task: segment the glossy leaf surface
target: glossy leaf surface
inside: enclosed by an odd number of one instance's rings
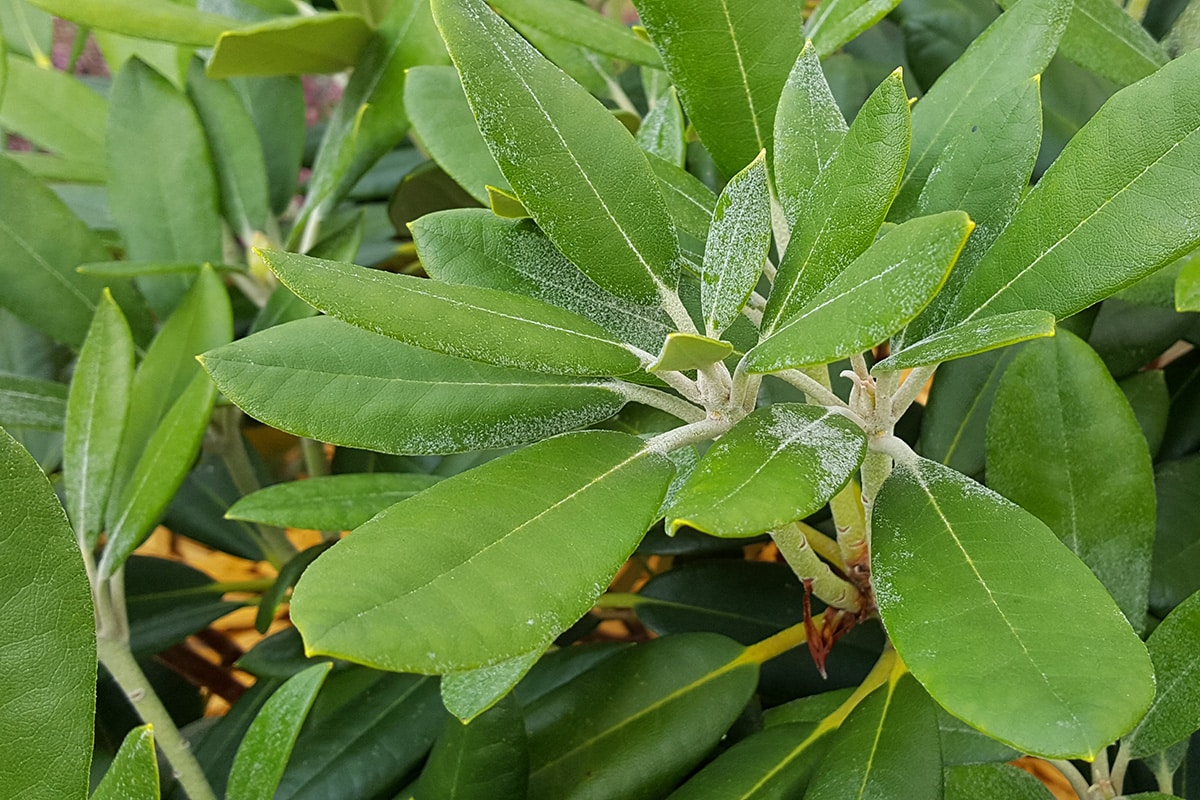
[[[436,476],[412,473],[394,473],[382,472],[317,477],[270,486],[246,496],[231,506],[226,516],[232,519],[240,519],[282,527],[322,530],[350,530],[364,523],[380,511],[429,487],[440,479]]]
[[[866,450],[866,437],[860,428],[848,419],[816,406],[778,403],[751,413],[724,435],[709,449],[666,513],[672,531],[685,524],[716,536],[733,537],[755,535],[807,516],[823,506],[848,480],[861,463]]]
[[[814,737],[815,724],[806,723],[779,724],[738,741],[669,796],[670,800],[783,800],[793,797],[802,797],[815,769],[827,752],[831,739],[829,735]]]
[[[510,692],[539,661],[546,649],[540,646],[531,651],[492,665],[470,670],[449,672],[442,675],[440,681],[442,702],[446,709],[465,725],[497,704]]]
[[[525,796],[528,780],[528,748],[522,710],[514,698],[510,696],[466,725],[456,719],[447,720],[413,791],[414,800],[494,800],[498,798],[516,798]]]
[[[1136,724],[1154,696],[1152,670],[1146,650],[1097,579],[1039,519],[959,473],[934,462],[916,458],[899,462],[875,501],[872,563],[873,579],[881,615],[899,655],[934,698],[949,711],[988,734],[1023,751],[1053,757],[1090,757]],[[1076,623],[1066,628],[1058,623],[1065,613]]]
[[[530,298],[491,289],[453,285],[272,250],[261,255],[291,290],[323,311],[364,328],[419,347],[487,363],[566,375],[621,375],[638,370],[639,360],[631,350],[612,340],[606,331],[583,317]]]
[[[591,382],[491,366],[415,348],[324,316],[280,325],[204,355],[203,363],[224,394],[255,417],[293,433],[332,443],[397,454],[441,454],[520,445],[592,423],[616,413],[625,402],[613,382]]]
[[[152,728],[150,725],[142,725],[129,732],[101,781],[91,796],[91,800],[156,800],[160,797],[159,782],[159,773]]]
[[[987,472],[989,486],[1042,519],[1100,579],[1135,629],[1142,630],[1146,613],[1155,525],[1154,473],[1144,436],[1124,396],[1095,352],[1071,333],[1062,331],[1052,340],[1025,346],[1007,368],[998,388],[987,430]]]
[[[861,255],[772,335],[751,350],[745,358],[749,372],[761,373],[828,363],[869,348],[896,332],[921,311],[942,285],[974,225],[963,212],[946,212],[912,220],[894,228]]]
[[[255,800],[273,796],[285,769],[301,727],[332,665],[326,662],[316,664],[291,677],[271,695],[250,725],[243,738],[234,761],[225,795],[228,800]]]
[[[583,88],[567,78],[489,10],[481,0],[433,0],[436,20],[461,76],[464,90],[485,140],[504,175],[541,228],[564,254],[599,285],[626,300],[649,301],[676,286],[679,256],[674,227],[656,181],[640,149],[625,127]]]
[[[701,297],[707,335],[716,338],[738,317],[762,273],[771,243],[770,193],[764,152],[760,154],[754,161],[730,180],[719,196],[705,247],[701,288]]]
[[[772,154],[774,121],[780,93],[804,43],[800,9],[785,0],[754,0],[748,3],[725,0],[638,0],[640,16],[659,52],[691,121],[722,174],[733,175],[748,165],[762,149]]]
[[[282,17],[222,34],[218,39],[207,67],[208,77],[216,79],[238,76],[264,76],[323,73],[336,72],[355,65],[359,53],[371,36],[371,29],[364,18],[356,14],[321,13],[313,15],[299,15]]]
[[[1034,310],[1009,313],[963,323],[934,334],[882,360],[872,367],[873,372],[891,371],[942,363],[1028,340],[1055,335],[1055,318],[1048,312]]]
[[[1200,198],[1177,182],[1177,176],[1200,159],[1200,55],[1192,52],[1114,96],[1073,139],[1022,203],[1014,218],[963,286],[955,308],[959,320],[1029,308],[1043,308],[1061,319],[1134,282],[1191,250],[1200,239]]]
[[[1191,596],[1172,611],[1153,632],[1146,643],[1153,662],[1157,684],[1155,699],[1146,715],[1127,738],[1133,758],[1144,758],[1158,752],[1192,735],[1200,726],[1200,665],[1194,657],[1200,645],[1200,592]]]
[[[311,650],[347,657],[384,668],[429,673],[484,666],[521,654],[548,643],[587,610],[637,544],[652,520],[674,471],[667,458],[646,450],[640,439],[623,434],[596,431],[555,437],[448,479],[373,519],[326,553],[307,570],[295,592],[291,610]],[[570,541],[573,555],[569,572],[561,568],[558,545]],[[390,566],[362,574],[356,567],[364,562]],[[578,527],[582,520],[590,528],[607,532],[602,538]],[[491,510],[485,519],[474,512],[481,505]],[[554,574],[553,582],[537,577]],[[358,576],[348,585],[346,574]]]
[[[0,773],[0,794],[7,797],[49,797],[80,798],[86,796],[93,729],[96,668],[95,631],[90,590],[73,533],[47,479],[31,456],[0,428],[0,558],[6,566],[0,576],[0,607],[18,611],[6,613],[0,632],[0,657],[4,664],[5,679],[0,684],[0,737],[5,743],[4,769]]]
[[[1003,797],[1009,800],[1049,800],[1052,796],[1044,784],[1027,772],[1013,765],[992,763],[957,766],[946,769],[945,800],[972,800],[983,797]]]
[[[842,273],[850,263],[870,247],[882,225],[908,159],[910,131],[910,116],[906,91],[899,70],[888,77],[867,100],[836,151],[817,175],[815,183],[795,201],[804,209],[794,221],[794,226],[763,316],[763,330],[767,336],[787,322]]]
[[[669,333],[665,341],[662,350],[657,359],[646,368],[651,371],[692,370],[708,367],[724,359],[733,352],[733,347],[730,343],[695,334]]]

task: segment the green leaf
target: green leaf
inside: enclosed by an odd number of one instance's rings
[[[716,195],[702,182],[690,173],[652,154],[646,155],[656,177],[669,211],[681,236],[686,235],[703,243],[707,236],[716,202]]]
[[[975,800],[986,797],[1005,798],[1009,800],[1051,800],[1052,796],[1044,784],[1028,772],[1009,764],[991,763],[956,766],[947,769],[945,775],[945,800]]]
[[[63,483],[68,511],[78,537],[92,549],[103,526],[116,468],[117,458],[129,411],[134,370],[134,342],[123,315],[107,292],[101,302],[75,368],[67,401],[63,462]]]
[[[1182,268],[1175,283],[1174,296],[1175,309],[1180,312],[1195,311],[1200,311],[1200,257],[1193,257]]]
[[[440,454],[506,447],[533,441],[599,421],[616,413],[626,402],[617,382],[581,380],[495,367],[421,350],[323,316],[280,325],[203,355],[203,363],[222,392],[251,415],[284,430],[326,442],[396,454]]]
[[[254,800],[273,796],[285,769],[301,727],[332,665],[327,662],[313,665],[290,678],[271,695],[250,725],[238,749],[230,775],[226,795],[227,800]]]
[[[769,186],[764,152],[760,154],[752,163],[732,178],[723,190],[716,205],[705,249],[701,293],[707,335],[716,338],[738,317],[762,274],[772,240]]]
[[[827,752],[831,739],[829,735],[814,735],[815,725],[807,723],[792,723],[779,725],[755,733],[735,743],[669,796],[670,800],[764,800],[772,798],[802,797],[815,769]]]
[[[48,431],[63,431],[67,395],[66,388],[62,383],[8,374],[0,371],[0,425],[8,427],[31,428]]]
[[[295,230],[303,232],[311,214],[316,213],[318,219],[326,216],[381,157],[401,142],[410,126],[404,105],[405,70],[418,65],[446,63],[447,58],[432,19],[428,0],[393,0],[387,16],[366,45],[321,140],[308,187],[304,209]]]
[[[274,214],[282,214],[294,198],[306,136],[304,89],[298,77],[264,78],[234,79],[230,82],[235,86],[252,117],[263,154],[269,185],[270,208]]]
[[[509,693],[536,664],[546,649],[540,646],[531,651],[493,665],[470,670],[449,672],[442,675],[440,685],[442,700],[447,710],[465,725],[497,704]]]
[[[908,221],[887,233],[790,318],[788,323],[748,352],[745,361],[748,372],[763,373],[829,363],[869,348],[896,332],[921,311],[941,286],[974,225],[964,212],[946,212]]]
[[[124,563],[125,599],[129,622],[129,646],[135,657],[149,658],[185,640],[227,614],[242,607],[246,603],[225,601],[219,591],[214,591],[213,581],[210,576],[185,564],[167,559],[134,555]]]
[[[923,455],[968,475],[979,476],[984,472],[986,426],[997,386],[1005,368],[1018,349],[1011,348],[984,352],[968,358],[951,362],[938,368],[923,415],[918,451]]]
[[[1155,754],[1192,735],[1200,726],[1200,665],[1194,657],[1200,642],[1200,593],[1195,593],[1175,608],[1152,633],[1147,642],[1157,682],[1155,698],[1147,713],[1126,739],[1131,757],[1142,758]]]
[[[84,27],[114,32],[138,38],[202,47],[211,47],[222,32],[240,27],[242,23],[234,19],[199,11],[187,5],[159,0],[28,0],[32,5]]]
[[[528,218],[530,214],[516,195],[508,190],[489,185],[484,187],[488,198],[487,204],[494,215],[505,219],[517,219]]]
[[[671,219],[649,164],[627,129],[582,87],[569,80],[489,10],[482,0],[434,0],[435,18],[460,73],[464,89],[480,129],[504,175],[541,228],[571,261],[603,288],[629,301],[653,301],[675,289],[680,257]]]
[[[819,56],[826,56],[833,53],[872,26],[898,5],[899,0],[822,0],[806,23],[806,36],[811,40]]]
[[[945,285],[926,310],[909,328],[904,337],[910,342],[942,328],[963,284],[1011,218],[1027,188],[1038,153],[1041,136],[1041,105],[1039,99],[1039,79],[1034,77],[965,119],[971,126],[950,142],[934,163],[934,167],[917,201],[917,213],[928,214],[958,209],[968,212],[976,226]]]
[[[203,63],[194,58],[188,67],[187,92],[197,111],[212,153],[219,192],[221,209],[235,233],[248,243],[255,231],[265,231],[270,211],[267,169],[253,119],[232,84],[205,78]]]
[[[1135,373],[1119,381],[1118,384],[1125,396],[1146,439],[1152,459],[1156,456],[1163,441],[1168,419],[1170,400],[1164,372],[1160,370],[1149,370]]]
[[[829,741],[829,753],[821,762],[810,782],[805,800],[840,800],[853,797],[857,800],[892,798],[901,790],[906,797],[940,797],[942,793],[942,762],[935,705],[920,684],[909,675],[901,673],[873,692],[851,712]]]
[[[675,166],[684,168],[686,158],[686,142],[684,118],[675,88],[672,86],[660,97],[654,103],[643,119],[636,133],[636,141],[646,152],[654,155]]]
[[[268,265],[293,292],[319,309],[351,323],[413,345],[486,363],[565,375],[622,375],[638,370],[639,358],[627,347],[612,340],[606,331],[583,317],[527,297],[496,290],[449,284],[277,251],[261,253]]]
[[[197,373],[187,388],[170,408],[146,444],[146,449],[137,462],[134,472],[124,484],[117,503],[109,502],[108,537],[100,569],[102,577],[110,577],[153,530],[198,454],[215,398],[215,388],[206,374]]]
[[[774,125],[774,175],[776,192],[788,220],[797,220],[806,209],[806,199],[818,176],[842,145],[847,131],[847,125],[828,85],[815,47],[808,41],[797,59],[782,90]]]
[[[467,725],[456,719],[447,720],[413,791],[415,800],[489,800],[524,797],[527,789],[529,758],[523,715],[520,705],[510,696]]]
[[[155,749],[152,725],[144,725],[130,730],[100,783],[91,796],[91,800],[156,800],[160,797],[158,764]]]
[[[159,74],[138,59],[130,59],[116,76],[111,90],[108,120],[109,196],[112,215],[122,235],[128,259],[144,261],[222,261],[222,236],[217,184],[202,123],[189,99]],[[164,317],[178,304],[190,281],[180,275],[141,278],[136,282],[157,314]],[[103,254],[80,261],[102,261]]]
[[[804,187],[795,202],[805,210],[797,217],[763,316],[763,332],[768,336],[838,277],[850,263],[871,246],[885,218],[909,155],[910,117],[907,96],[899,69],[884,80],[866,102],[838,148],[820,170],[811,188]]]
[[[650,371],[680,371],[706,368],[722,360],[731,354],[734,348],[730,343],[699,335],[673,332],[668,334],[658,358],[646,368]]]
[[[223,33],[218,39],[207,67],[208,78],[217,79],[239,76],[265,76],[331,73],[355,66],[361,51],[370,39],[372,31],[364,18],[356,14],[320,13],[310,16],[287,16]]]
[[[666,515],[672,531],[686,525],[716,536],[733,537],[755,535],[805,517],[817,510],[843,487],[861,463],[866,451],[866,436],[855,423],[828,410],[813,406],[780,403],[754,411],[713,444],[683,487]]]
[[[1054,339],[1027,345],[1010,364],[1000,382],[987,428],[987,473],[989,486],[1036,515],[1097,575],[1135,629],[1143,629],[1147,605],[1155,525],[1154,470],[1142,430],[1118,386],[1094,351],[1071,333],[1062,330]]]
[[[32,6],[25,0],[5,0],[0,6],[0,49],[6,48],[11,53],[17,53],[28,56],[42,55],[51,51],[54,39],[54,25],[52,16],[48,13]]]
[[[761,0],[737,2],[726,0],[640,0],[637,5],[642,20],[659,52],[688,116],[722,174],[735,175],[763,149],[772,155],[774,121],[780,94],[804,43],[802,16],[788,0]]]
[[[1058,49],[1061,55],[1081,66],[1121,86],[1127,85],[1148,76],[1168,61],[1167,55],[1159,44],[1133,16],[1119,6],[1099,0],[1074,0],[1072,14]],[[1012,0],[1004,0],[1000,5],[1007,9],[1012,5]]]
[[[438,476],[403,473],[365,473],[318,477],[273,485],[246,496],[229,508],[226,517],[276,526],[317,530],[349,530],[357,527],[388,507],[408,498],[437,482]]]
[[[872,373],[900,370],[943,363],[1031,339],[1055,336],[1055,319],[1051,313],[1036,310],[1013,312],[959,324],[934,334],[901,350],[872,366]]]
[[[409,70],[404,87],[404,103],[414,131],[423,148],[441,168],[483,205],[489,202],[486,186],[505,188],[508,184],[492,156],[473,117],[456,70],[448,66],[418,66]]]
[[[674,470],[668,459],[649,450],[635,436],[595,430],[546,440],[448,479],[375,517],[318,559],[299,582],[290,608],[310,651],[334,654],[383,668],[428,673],[467,669],[497,663],[547,644],[586,612],[642,537],[656,513]],[[605,535],[572,537],[570,566],[561,561],[556,544],[580,519]],[[364,575],[358,567],[366,562],[380,566]],[[481,506],[490,509],[486,518],[474,513]],[[553,571],[552,583],[535,578]]]
[[[108,254],[98,238],[51,190],[8,158],[0,157],[0,196],[21,198],[21,203],[7,203],[0,219],[0,278],[6,287],[0,294],[0,304],[29,325],[75,347],[82,345],[104,285],[101,279],[76,274],[75,267],[80,263],[106,259]],[[114,292],[127,314],[144,323],[145,316],[131,291]]]
[[[646,800],[662,796],[715,746],[751,697],[758,679],[757,663],[739,660],[745,649],[728,639],[714,634],[698,633],[665,637],[624,650],[525,708],[531,760],[529,800],[577,800],[585,797],[597,800]],[[585,718],[577,714],[579,708],[591,709]]]
[[[1138,722],[1153,697],[1153,674],[1146,650],[1097,579],[1038,518],[955,471],[927,460],[915,457],[899,461],[877,497],[873,513],[872,570],[877,602],[885,625],[900,657],[935,699],[955,716],[1024,752],[1050,757],[1090,758]],[[1073,620],[1066,628],[1056,621],[1066,618]]]
[[[654,48],[619,21],[594,11],[586,5],[568,0],[497,0],[492,5],[505,18],[530,27],[561,40],[610,57],[650,67],[661,67],[661,61]]]
[[[1200,204],[1190,191],[1181,188],[1176,177],[1200,160],[1200,54],[1192,53],[1175,60],[1151,76],[1117,93],[1071,140],[1058,159],[1026,197],[1011,222],[964,284],[955,307],[959,320],[1029,308],[1041,308],[1063,318],[1148,275],[1192,249],[1200,242]]]
[[[45,153],[7,151],[6,157],[15,162],[25,170],[49,183],[102,184],[105,180],[107,173],[103,162],[98,163],[72,160]]]
[[[968,131],[984,110],[1017,87],[1044,71],[1054,53],[1071,13],[1071,3],[1066,0],[1021,0],[988,27],[942,75],[918,103],[913,113],[911,161],[893,207],[892,216],[897,222],[917,213],[916,206],[920,193],[939,158],[951,142]]]
[[[0,657],[3,661],[5,678],[0,684],[0,735],[5,743],[4,768],[0,773],[0,796],[73,798],[86,797],[93,731],[96,669],[95,630],[90,589],[73,533],[47,479],[31,456],[0,428],[0,561],[6,566],[0,573],[0,607],[9,609],[0,628]]]
[[[0,104],[0,124],[6,130],[20,135],[43,148],[66,158],[94,166],[102,166],[105,160],[105,146],[104,135],[107,104],[103,97],[76,78],[56,69],[38,67],[31,61],[13,55],[7,59],[7,75],[3,84],[3,100]]]
[[[1160,464],[1156,472],[1156,487],[1158,518],[1151,581],[1151,607],[1158,616],[1163,617],[1188,597],[1200,589],[1200,576],[1193,567],[1197,553],[1200,553],[1200,530],[1190,523],[1200,514],[1200,457],[1192,457]]]

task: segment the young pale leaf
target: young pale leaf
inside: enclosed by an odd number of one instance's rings
[[[866,451],[866,436],[856,424],[823,408],[796,404],[776,404],[754,411],[721,437],[708,451],[679,493],[666,515],[672,531],[686,525],[719,537],[741,537],[755,535],[807,516],[825,504],[845,484],[860,465]]]
[[[302,725],[332,665],[329,661],[313,665],[288,679],[265,703],[249,727],[238,749],[231,771],[225,797],[229,800],[256,800],[273,796],[282,776]]]
[[[63,431],[67,396],[66,388],[62,383],[0,372],[0,425],[8,427],[29,428],[47,431]]]
[[[186,5],[155,0],[28,0],[32,5],[84,27],[113,32],[133,37],[196,47],[211,47],[222,32],[240,27],[243,23],[231,18],[199,11]]]
[[[586,5],[568,0],[496,0],[492,5],[502,15],[508,19],[594,52],[649,67],[661,67],[661,62],[654,48],[617,20],[598,14]]]
[[[621,375],[636,371],[641,363],[631,349],[617,342],[602,328],[581,316],[531,298],[492,289],[454,285],[278,251],[260,253],[269,266],[292,291],[322,311],[361,327],[419,347],[481,362],[555,374],[576,375]]]
[[[728,357],[734,349],[730,343],[699,335],[673,332],[668,334],[658,358],[651,364],[647,366],[647,371],[680,371],[706,368]]]
[[[804,43],[801,10],[787,0],[760,0],[756,2],[732,2],[725,0],[638,0],[637,6],[642,20],[659,51],[691,121],[722,174],[734,175],[764,149],[771,155],[775,115],[780,93]]]
[[[914,215],[918,198],[937,160],[953,140],[968,130],[983,110],[1014,89],[1044,71],[1054,53],[1071,13],[1072,3],[1068,0],[1021,0],[987,28],[941,76],[915,107],[913,115],[911,163],[897,195],[892,214],[896,222]]]
[[[371,37],[372,31],[364,18],[356,14],[320,13],[310,16],[287,16],[223,33],[218,39],[207,67],[208,78],[218,79],[240,76],[265,76],[331,73],[355,66],[360,52]]]
[[[906,341],[915,341],[941,328],[964,282],[1010,220],[1027,188],[1038,153],[1041,136],[1041,106],[1039,98],[1039,78],[1035,77],[1017,87],[969,118],[972,125],[952,141],[938,158],[917,202],[918,213],[923,215],[958,209],[967,212],[976,223],[976,227],[944,286],[925,311],[909,326],[904,335]]]
[[[1021,204],[1014,218],[963,285],[954,309],[959,320],[1017,310],[1040,307],[1062,319],[1148,275],[1191,250],[1200,242],[1200,194],[1177,177],[1200,160],[1200,52],[1192,52],[1174,61],[1147,78],[1119,92],[1073,137],[1057,160]]]
[[[820,56],[824,57],[834,52],[880,20],[899,4],[899,0],[822,0],[806,24],[806,34]]]
[[[470,110],[457,73],[452,66],[416,66],[408,71],[404,89],[404,103],[414,131],[423,147],[440,167],[482,204],[489,204],[487,186],[506,188],[508,184],[487,147]]]
[[[333,654],[384,669],[431,673],[477,668],[512,658],[547,644],[588,610],[645,533],[658,508],[675,469],[666,457],[648,450],[639,438],[614,432],[594,431],[551,438],[448,479],[372,519],[322,556],[304,573],[293,596],[292,613],[310,651]],[[559,558],[563,541],[571,543],[569,566]],[[366,562],[377,566],[366,573],[359,567]],[[475,512],[484,506],[490,510],[484,518]]]
[[[526,797],[529,773],[529,753],[521,705],[510,695],[468,724],[453,718],[447,720],[413,791],[414,800],[491,800]]]
[[[671,86],[655,103],[647,113],[636,133],[636,141],[645,151],[658,157],[677,167],[684,168],[686,158],[686,143],[684,118],[675,87]]]
[[[248,243],[255,231],[264,231],[270,214],[268,179],[263,150],[249,112],[231,84],[205,78],[203,63],[194,58],[189,66],[187,80],[188,95],[196,108],[212,151],[222,210],[226,219],[243,241]]]
[[[737,318],[757,283],[766,262],[772,239],[769,185],[764,153],[760,153],[752,163],[732,178],[722,191],[715,208],[705,248],[701,288],[701,297],[707,335],[715,339]]]
[[[1126,738],[1133,758],[1143,758],[1155,754],[1188,737],[1200,727],[1200,663],[1194,658],[1200,647],[1200,593],[1196,593],[1176,607],[1152,633],[1147,642],[1157,681],[1155,698],[1149,710],[1138,725]]]
[[[1071,19],[1062,37],[1058,50],[1062,56],[1121,86],[1127,85],[1147,76],[1168,62],[1168,58],[1163,48],[1133,16],[1115,4],[1097,0],[1074,0]],[[1004,0],[1000,4],[1004,9],[1010,8],[1014,0]]]
[[[198,371],[188,386],[167,412],[147,442],[132,474],[122,486],[120,496],[111,498],[108,507],[107,541],[100,569],[102,578],[111,576],[152,531],[186,476],[199,452],[217,391],[206,375]]]
[[[655,352],[674,329],[670,319],[658,305],[639,305],[617,297],[598,286],[562,255],[532,221],[504,220],[483,209],[453,209],[423,216],[409,226],[424,268],[432,278],[450,283],[464,284],[526,295],[585,317],[611,333],[618,341],[630,343],[647,352]]]
[[[626,403],[617,383],[574,379],[491,366],[420,349],[354,327],[326,316],[282,324],[203,355],[202,362],[224,395],[255,417],[289,432],[335,444],[397,454],[441,454],[507,447],[526,443],[597,422],[615,414]]]
[[[122,235],[128,259],[144,261],[222,261],[222,236],[218,187],[204,129],[192,103],[165,78],[137,58],[129,60],[117,75],[112,86],[108,119],[109,193],[112,215]],[[158,316],[165,317],[176,306],[190,282],[186,277],[170,275],[139,278],[137,284]],[[99,261],[103,258],[88,258],[84,261]]]
[[[817,725],[810,723],[790,723],[777,725],[755,733],[741,740],[725,751],[669,796],[669,800],[771,800],[794,797],[802,797],[815,769],[826,754],[832,737],[815,733]]]
[[[426,474],[385,472],[326,476],[277,484],[246,495],[231,506],[226,513],[226,518],[246,520],[279,527],[319,530],[349,530],[359,526],[381,511],[424,490],[438,481],[440,477]]]
[[[946,212],[913,219],[893,229],[854,261],[839,276],[792,317],[790,322],[746,354],[746,367],[752,373],[763,373],[828,363],[865,350],[896,332],[921,311],[941,286],[974,225],[964,212]]]
[[[0,224],[0,276],[5,288],[0,294],[0,305],[27,324],[74,347],[82,346],[104,285],[104,280],[75,273],[75,267],[80,263],[105,260],[108,254],[98,237],[44,184],[6,157],[0,157],[0,196],[21,199],[19,203],[7,203]],[[146,322],[143,305],[129,289],[113,292],[126,312],[142,323]]]
[[[433,23],[428,0],[392,0],[388,13],[363,50],[340,101],[329,121],[315,160],[302,215],[296,227],[298,231],[305,229],[312,213],[325,217],[376,162],[402,140],[409,126],[404,104],[405,73],[411,67],[424,64],[444,64],[448,59]]]
[[[820,171],[812,188],[797,197],[804,210],[795,220],[792,233],[764,312],[762,328],[766,337],[786,322],[841,273],[875,241],[908,160],[910,133],[910,115],[906,91],[898,69],[882,82],[866,102],[835,153]]]
[[[470,670],[444,673],[440,681],[441,696],[446,709],[465,725],[501,701],[522,679],[538,661],[546,650],[540,646],[531,651],[493,665]]]
[[[847,125],[826,80],[816,49],[811,42],[807,42],[791,71],[783,88],[774,125],[774,176],[777,195],[789,221],[797,220],[807,209],[807,196],[818,176],[841,146],[847,131]]]
[[[63,454],[63,482],[67,508],[77,535],[91,550],[103,526],[116,466],[117,457],[130,406],[135,358],[132,336],[123,316],[107,291],[94,317],[90,331],[79,356],[68,397]]]
[[[156,755],[152,725],[142,725],[129,732],[101,781],[91,796],[91,800],[157,800],[160,796],[158,763]]]
[[[942,331],[913,344],[875,364],[872,373],[900,370],[943,363],[1031,339],[1055,335],[1055,318],[1047,311],[1019,311],[964,323]]]
[[[105,161],[104,132],[108,105],[104,98],[77,78],[57,69],[37,67],[32,61],[17,57],[7,58],[7,73],[0,85],[3,89],[3,101],[0,105],[0,123],[5,130],[20,135],[41,147],[68,159],[101,168]]]
[[[660,797],[692,769],[717,744],[754,692],[759,672],[757,664],[740,658],[746,650],[730,639],[708,632],[665,637],[624,650],[525,708],[530,750],[529,800],[621,800]],[[569,710],[591,708],[585,719]]]
[[[0,607],[10,609],[0,630],[0,660],[4,665],[4,680],[0,682],[0,733],[5,741],[4,767],[0,772],[0,797],[85,798],[93,732],[96,669],[95,626],[89,586],[73,533],[47,479],[33,458],[4,430],[0,429],[0,560],[5,566],[0,573]]]
[[[1176,310],[1181,312],[1192,311],[1200,311],[1200,257],[1190,259],[1179,272],[1174,289],[1174,301]]]
[[[1154,695],[1153,673],[1147,651],[1095,576],[1038,518],[952,469],[918,457],[899,461],[875,501],[872,567],[877,602],[892,643],[912,673],[944,708],[980,730],[1027,753],[1060,758],[1091,758],[1138,722]],[[1056,623],[1065,617],[1074,622],[1068,627]]]
[[[530,214],[518,197],[510,191],[505,189],[487,185],[485,189],[487,196],[487,204],[495,216],[506,219],[521,219],[530,217]]]
[[[861,800],[889,800],[898,796],[935,798],[942,796],[943,766],[935,705],[920,684],[909,675],[901,673],[876,690],[854,709],[832,737],[827,755],[811,779],[804,800],[840,800],[851,797]]]
[[[629,301],[652,301],[675,288],[680,258],[673,224],[651,169],[628,130],[582,87],[567,78],[478,0],[433,0],[434,15],[462,78],[463,87],[480,129],[504,175],[541,228],[572,262],[603,288]]]
[[[1147,607],[1155,526],[1155,491],[1153,470],[1146,440],[1124,396],[1099,357],[1085,342],[1062,330],[1053,339],[1025,346],[1010,364],[1000,382],[987,427],[987,474],[989,486],[1042,519],[1099,578],[1136,630],[1143,629]]]

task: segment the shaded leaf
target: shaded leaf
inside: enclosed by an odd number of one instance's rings
[[[827,753],[832,736],[815,734],[816,725],[807,723],[791,723],[778,725],[751,735],[735,743],[669,796],[671,800],[776,800],[802,796],[817,766]]]
[[[447,710],[465,725],[497,704],[515,687],[538,661],[543,654],[545,648],[539,647],[531,651],[493,665],[470,670],[449,672],[443,675],[440,682],[442,700]]]
[[[101,169],[105,159],[104,133],[107,104],[101,95],[76,78],[56,69],[36,66],[33,62],[19,57],[11,57],[6,60],[7,72],[0,84],[3,88],[0,121],[6,130],[20,135],[41,147],[63,157]]]
[[[812,42],[818,54],[824,56],[834,52],[880,20],[898,5],[898,0],[822,0],[806,24],[806,35]]]
[[[1200,593],[1192,595],[1173,610],[1153,632],[1147,642],[1157,682],[1155,699],[1147,713],[1126,739],[1132,758],[1143,758],[1161,751],[1190,736],[1200,727],[1200,665],[1194,657],[1200,644]]]
[[[952,767],[946,770],[945,800],[975,800],[982,797],[1003,797],[1009,800],[1048,800],[1052,797],[1045,785],[1028,772],[1008,764],[977,764]]]
[[[0,425],[7,427],[30,428],[48,431],[63,431],[67,395],[66,388],[63,383],[0,373]]]
[[[437,482],[438,476],[403,473],[366,473],[317,477],[270,486],[246,496],[229,508],[226,516],[232,519],[243,519],[275,526],[319,530],[348,530],[359,526],[384,509],[412,496]]]
[[[679,168],[685,167],[686,145],[685,125],[682,111],[675,88],[671,86],[662,96],[657,99],[641,122],[636,134],[637,143],[647,152],[654,155]]]
[[[413,791],[414,800],[489,800],[524,797],[528,781],[528,749],[522,710],[514,698],[508,697],[466,726],[456,718],[447,720]]]

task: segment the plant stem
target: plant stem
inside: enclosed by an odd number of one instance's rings
[[[819,530],[803,522],[790,523],[800,530],[804,535],[810,547],[823,559],[827,561],[841,571],[845,572],[845,566],[836,541]]]
[[[621,395],[630,401],[636,402],[662,410],[686,422],[698,422],[706,417],[705,410],[687,401],[662,391],[646,386],[618,381],[614,383]]]
[[[216,434],[218,451],[235,486],[244,497],[261,488],[257,475],[247,453],[240,429],[241,411],[233,405],[214,409],[212,426]],[[282,529],[264,525],[255,525],[252,529],[257,531],[260,546],[267,559],[277,570],[297,552]]]
[[[690,444],[718,437],[730,428],[732,424],[729,420],[723,417],[718,418],[706,417],[705,419],[676,428],[653,437],[647,443],[648,449],[665,454]]]
[[[810,401],[818,405],[849,410],[849,406],[830,389],[800,370],[789,369],[772,374],[799,389],[807,395]]]
[[[1061,774],[1066,778],[1078,796],[1082,800],[1087,800],[1090,796],[1090,786],[1085,778],[1073,764],[1069,761],[1061,759],[1051,759],[1047,761],[1058,769]]]
[[[937,365],[914,368],[892,397],[890,412],[894,421],[904,414],[916,399],[926,384],[936,371]]]
[[[1131,753],[1126,741],[1122,741],[1113,762],[1110,777],[1110,782],[1117,794],[1121,794],[1123,790],[1124,778],[1131,759]]]
[[[855,586],[834,574],[828,565],[820,559],[810,545],[803,529],[795,525],[789,525],[772,532],[771,535],[781,553],[799,578],[812,580],[812,592],[829,606],[849,611],[859,611],[862,606],[862,596]]]
[[[636,593],[620,592],[610,592],[602,595],[596,600],[595,607],[600,608],[633,608],[644,601],[642,597]]]

